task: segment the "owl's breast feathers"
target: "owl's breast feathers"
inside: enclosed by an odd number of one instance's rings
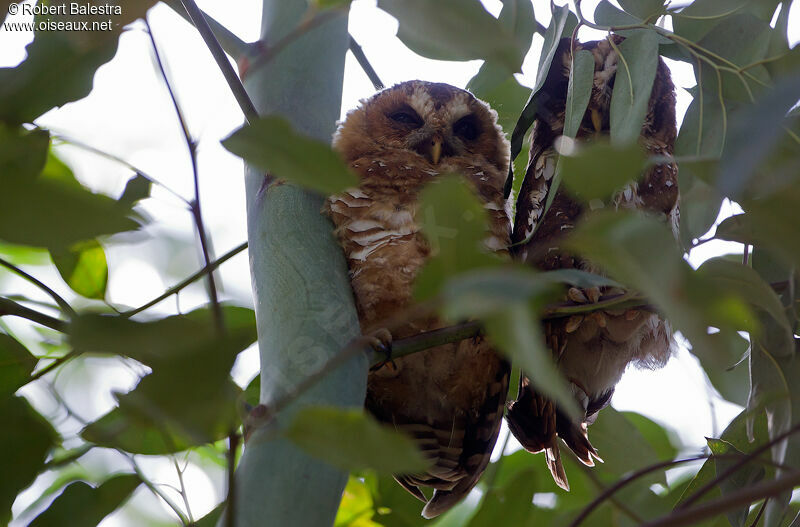
[[[427,503],[422,513],[426,517],[436,517],[459,501],[474,487],[487,465],[501,425],[508,385],[509,364],[497,355],[486,341],[481,337],[441,346],[398,359],[370,374],[365,406],[377,418],[412,437],[432,465],[425,473],[396,475],[397,481],[416,497]],[[411,304],[414,279],[429,256],[430,249],[417,223],[417,199],[424,185],[449,172],[458,172],[470,181],[490,214],[490,236],[486,243],[502,249],[508,246],[510,227],[502,194],[503,173],[487,162],[452,159],[433,166],[408,151],[386,150],[350,161],[350,166],[361,178],[361,186],[328,198],[327,211],[335,225],[335,231],[347,258],[362,331],[369,333]],[[393,338],[398,339],[445,326],[436,316],[408,321],[391,330]],[[428,501],[420,487],[434,488],[434,495]]]

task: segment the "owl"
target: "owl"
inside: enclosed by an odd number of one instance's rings
[[[360,178],[360,186],[328,198],[326,206],[347,259],[361,329],[364,335],[380,335],[381,340],[401,339],[446,325],[436,316],[413,319],[393,327],[390,337],[382,325],[411,306],[414,278],[430,256],[431,248],[420,230],[418,199],[424,186],[451,172],[464,176],[490,214],[488,247],[503,250],[508,246],[511,227],[502,190],[509,163],[509,144],[497,123],[496,112],[468,92],[446,84],[410,80],[377,93],[347,114],[334,136],[333,145]],[[431,464],[425,473],[395,475],[395,479],[413,495],[426,503],[422,514],[429,519],[449,509],[473,488],[487,465],[501,425],[508,386],[509,366],[482,337],[440,346],[389,362],[369,374],[365,406],[377,419],[410,436]],[[422,493],[421,486],[434,489],[430,500]]]
[[[561,460],[557,438],[561,438],[583,464],[593,466],[599,455],[588,439],[587,426],[595,420],[599,411],[609,403],[617,383],[630,363],[653,368],[662,365],[669,359],[672,339],[670,325],[657,314],[641,310],[596,311],[588,315],[545,321],[544,326],[545,340],[583,413],[579,420],[572,420],[549,399],[537,392],[526,377],[521,378],[517,400],[508,404],[507,421],[512,433],[529,452],[545,452],[547,464],[557,484],[568,491],[569,485]],[[543,100],[532,127],[530,155],[524,180],[517,200],[511,250],[514,258],[543,270],[571,268],[602,274],[593,264],[563,250],[559,245],[584,212],[584,205],[560,186],[547,213],[543,212],[555,171],[556,157],[554,142],[563,132],[566,99],[571,63],[571,38],[561,40],[543,88]],[[643,210],[668,222],[677,238],[679,218],[677,168],[672,162],[653,166],[617,193],[606,206]],[[575,52],[586,49],[593,54],[595,66],[591,96],[576,139],[584,142],[609,133],[610,104],[617,66],[616,46],[625,39],[614,34],[608,39],[574,45]],[[660,59],[639,141],[650,156],[671,156],[676,135],[674,88],[666,64]],[[622,293],[614,288],[570,288],[566,300],[581,304],[596,302],[601,296]]]

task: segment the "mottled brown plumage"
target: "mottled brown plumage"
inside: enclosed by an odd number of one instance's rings
[[[510,430],[526,449],[532,452],[545,451],[547,463],[557,484],[566,489],[570,488],[561,461],[557,438],[561,438],[583,463],[592,466],[599,457],[587,437],[587,427],[610,400],[617,382],[630,362],[651,367],[663,365],[670,356],[671,332],[669,324],[657,314],[639,310],[616,311],[606,310],[587,315],[547,321],[544,326],[546,341],[585,415],[578,421],[572,421],[551,401],[537,392],[526,378],[522,379],[517,401],[509,403],[507,419]],[[584,205],[560,187],[543,218],[544,208],[555,171],[556,157],[554,142],[563,132],[566,96],[571,65],[570,39],[562,39],[543,87],[543,100],[533,124],[529,162],[517,202],[512,251],[513,257],[544,270],[574,268],[602,274],[602,270],[591,263],[561,249],[559,245],[584,212]],[[676,164],[655,165],[614,195],[608,206],[643,210],[662,218],[671,225],[676,236],[678,227],[678,193]],[[580,143],[609,133],[610,104],[617,63],[616,45],[625,39],[612,35],[613,44],[607,40],[575,44],[575,50],[588,49],[596,60],[591,98],[576,138]],[[639,142],[651,156],[671,155],[676,134],[674,89],[667,66],[660,60]],[[583,290],[572,288],[567,298],[578,303],[595,302],[600,295],[620,293],[609,288]]]
[[[496,113],[466,91],[444,84],[409,81],[380,92],[349,113],[334,137],[334,146],[360,178],[359,187],[329,198],[327,206],[347,258],[363,334],[375,333],[388,319],[410,306],[414,278],[429,256],[430,248],[419,229],[417,203],[422,187],[451,171],[463,175],[472,185],[490,213],[491,234],[486,244],[493,250],[505,250],[509,242],[510,225],[502,189],[509,162],[509,145],[496,122]],[[412,436],[432,463],[427,473],[396,475],[397,481],[418,498],[427,502],[422,515],[432,518],[450,508],[470,491],[485,469],[500,428],[508,383],[509,367],[482,337],[438,347],[395,360],[370,373],[365,407],[379,419]],[[437,317],[406,322],[391,332],[394,340],[445,326]],[[429,501],[419,487],[431,487],[436,490]]]

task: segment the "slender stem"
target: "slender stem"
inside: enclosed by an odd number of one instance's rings
[[[310,16],[306,17],[300,24],[274,44],[262,46],[263,50],[253,62],[250,66],[251,69],[258,67],[269,61],[273,58],[291,43],[313,29],[332,19],[347,14],[343,10],[331,8],[318,13],[314,13]]]
[[[762,503],[762,504],[756,517],[750,526],[751,527],[757,527],[757,525],[761,518],[765,510],[766,505],[770,498],[766,498]]]
[[[696,507],[687,509],[680,509],[662,518],[643,524],[642,527],[678,527],[695,524],[701,520],[713,517],[730,510],[760,499],[777,495],[800,484],[800,470],[796,470],[780,478],[761,483],[757,485],[748,486],[737,491],[729,493],[722,497],[702,504]]]
[[[183,472],[174,456],[172,456],[173,465],[176,471],[179,482],[180,488],[176,490],[178,490],[183,500],[187,516],[190,523],[194,523],[194,520],[189,503],[183,476]]]
[[[148,479],[141,469],[133,456],[126,452],[120,449],[116,450],[128,459],[134,471],[153,494],[164,501],[172,510],[178,518],[182,525],[186,526],[190,524],[189,520],[177,504],[167,495],[163,492],[152,482]]]
[[[753,458],[747,455],[719,454],[705,454],[692,457],[674,460],[663,461],[640,469],[621,479],[612,486],[608,488],[594,499],[590,504],[586,506],[576,518],[570,523],[569,527],[577,527],[598,507],[615,493],[637,480],[651,473],[679,465],[708,459],[713,457],[715,459],[728,459],[738,461],[744,459],[751,461],[755,461],[761,464],[789,469],[791,468],[768,460]]]
[[[122,316],[126,317],[130,317],[148,309],[182,290],[204,276],[218,268],[222,264],[248,247],[247,242],[244,242],[228,252],[221,257],[207,265],[195,273],[169,289],[159,296],[139,307],[123,313]]]
[[[54,330],[64,333],[67,331],[68,323],[64,321],[24,306],[7,298],[0,297],[0,316],[9,315],[27,319]]]
[[[608,499],[617,509],[627,516],[637,524],[641,524],[644,520],[632,510],[619,500],[611,495],[609,495]],[[582,464],[581,466],[583,470],[598,489],[605,492],[606,488],[591,468]]]
[[[73,349],[61,357],[56,359],[45,367],[32,374],[26,383],[34,382],[63,364],[80,354],[78,351]]]
[[[210,266],[210,251],[203,219],[201,209],[199,182],[199,173],[197,159],[197,144],[192,138],[174,92],[172,88],[164,67],[149,22],[145,19],[145,23],[159,70],[166,85],[184,136],[190,156],[193,177],[194,191],[194,199],[190,205],[198,233],[203,259],[206,267]],[[223,314],[219,303],[216,285],[213,272],[208,272],[207,277],[209,293],[216,328],[220,332],[224,332],[224,325]],[[191,16],[191,11],[187,10]]]
[[[747,463],[769,449],[774,445],[782,441],[792,435],[800,431],[800,422],[791,428],[748,454],[745,458],[733,464],[708,483],[704,485],[685,501],[675,508],[681,510],[686,509],[713,488],[729,477]]]
[[[203,39],[221,71],[244,115],[245,119],[248,123],[258,118],[258,113],[255,107],[236,73],[230,63],[209,25],[203,13],[193,0],[180,0],[183,6]]]
[[[351,35],[349,39],[349,48],[360,65],[374,86],[375,90],[382,90],[385,86],[374,69],[364,53],[361,47]]]
[[[42,282],[10,262],[0,257],[0,264],[25,279],[49,295],[59,306],[63,310],[71,317],[75,316],[75,311],[66,300],[49,287]]]

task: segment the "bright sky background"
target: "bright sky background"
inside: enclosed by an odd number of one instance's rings
[[[166,90],[154,64],[151,46],[141,23],[136,23],[122,35],[117,56],[97,72],[92,93],[86,98],[47,113],[36,122],[56,132],[122,158],[185,197],[192,197],[191,168],[186,148]],[[171,81],[193,137],[199,139],[200,184],[204,217],[218,256],[246,240],[242,162],[223,149],[218,142],[242,123],[241,113],[197,32],[162,3],[150,11],[149,19]],[[106,244],[111,272],[108,297],[113,303],[134,306],[146,302],[200,266],[191,217],[180,201],[158,186],[140,208],[153,219],[142,235],[122,238],[129,244]],[[718,434],[741,409],[715,396],[695,358],[682,347],[666,367],[657,371],[629,371],[618,386],[612,404],[618,410],[634,410],[670,426],[684,444],[686,452],[697,452],[705,445],[704,437]],[[429,60],[411,53],[396,37],[397,21],[376,7],[374,0],[354,0],[348,26],[386,86],[416,78],[464,86],[480,67],[480,61],[458,63]],[[115,360],[89,359],[82,368],[70,367],[53,382],[85,419],[96,419],[114,406],[111,390],[126,391],[133,387],[141,370]],[[81,181],[96,191],[118,196],[132,172],[123,166],[70,145],[56,149]],[[224,493],[224,471],[192,456],[185,477],[192,511],[197,519],[214,507]],[[260,0],[201,0],[198,5],[245,40],[256,40],[260,26]],[[243,305],[252,305],[247,256],[242,253],[221,267],[225,298]],[[132,500],[144,516],[116,512],[102,523],[103,527],[152,523],[171,517],[165,506],[142,487]],[[349,51],[346,64],[342,114],[375,91]],[[0,30],[0,67],[14,66],[25,58],[25,47],[33,35]],[[679,120],[691,100],[684,89],[696,84],[690,66],[668,60],[677,87]],[[113,454],[93,451],[82,459],[91,473],[130,469],[126,461]],[[177,485],[174,467],[168,461],[137,457],[154,481]],[[253,347],[241,355],[233,372],[243,386],[258,372],[257,350]],[[537,34],[518,80],[524,85],[533,86],[542,38]],[[738,244],[715,242],[704,245],[691,256],[694,265],[713,255],[742,251]],[[201,284],[186,289],[178,298],[180,310],[187,311],[208,301]],[[54,479],[47,475],[40,478],[14,506],[15,515],[25,509]],[[46,389],[29,387],[22,392],[50,416],[56,405]],[[69,290],[56,273],[37,266],[32,272],[69,298]],[[1,289],[40,298],[39,292],[20,279],[6,277]],[[800,2],[795,2],[790,17],[790,38],[794,44],[800,39]],[[547,0],[533,0],[538,20],[547,26],[550,13]],[[76,433],[82,425],[67,416],[57,423],[62,433]],[[578,36],[584,41],[603,37],[602,33],[583,27]],[[497,16],[502,6],[500,0],[482,0],[488,10]],[[11,320],[8,324],[22,335],[33,335],[24,323]],[[592,14],[598,0],[584,0],[583,13]],[[176,309],[174,298],[157,306],[165,312]],[[179,495],[165,486],[165,491],[179,502]],[[721,217],[731,214],[734,208],[725,206]],[[20,14],[13,21],[27,21]],[[519,448],[512,439],[509,448]]]

